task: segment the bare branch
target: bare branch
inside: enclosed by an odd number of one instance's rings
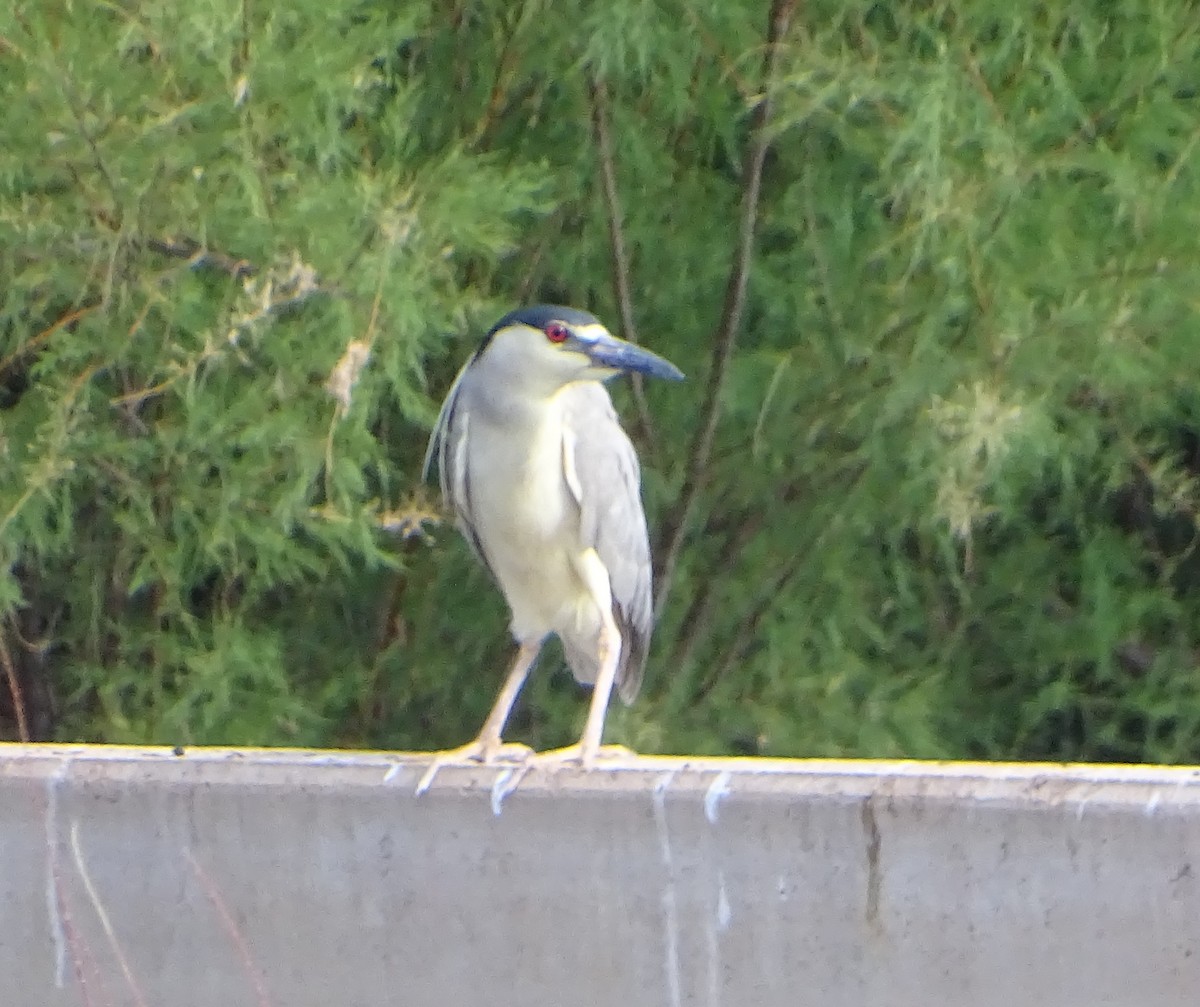
[[[750,606],[742,612],[732,642],[717,665],[695,691],[693,701],[699,702],[747,655],[764,620],[778,602],[782,593],[813,555],[818,554],[829,531],[829,522],[817,521],[812,523],[810,542],[794,548],[793,555],[775,569],[773,576],[761,578],[762,588]],[[760,509],[753,513],[743,512],[735,522],[736,534],[728,534],[720,552],[724,564],[730,569],[763,527],[771,515]],[[826,489],[832,489],[835,499],[844,499],[858,485],[867,468],[859,461],[834,473]],[[713,586],[717,579],[710,577],[689,610],[689,617],[698,608],[692,630],[697,637],[706,629],[707,615],[712,609]],[[803,480],[785,487],[777,499],[784,513],[803,495],[807,482]],[[684,638],[677,646],[677,653],[682,651],[680,664],[689,657],[697,640]]]
[[[723,539],[706,551],[720,557],[721,569],[730,570],[735,568],[744,553],[763,531],[771,514],[764,508],[745,508],[723,522],[725,528],[717,528],[711,521],[705,530],[705,538],[721,534]],[[696,649],[711,625],[712,615],[723,581],[716,577],[706,577],[694,595],[682,620],[672,654],[672,661],[675,667],[682,667],[691,661]],[[795,483],[785,487],[776,499],[778,507],[786,509],[799,499],[803,490],[803,484]]]
[[[545,217],[537,229],[532,251],[527,255],[522,255],[522,259],[527,262],[522,280],[517,289],[516,303],[522,304],[528,303],[540,281],[541,265],[547,251],[552,245],[557,236],[562,223],[562,209],[558,207]]]
[[[125,237],[126,245],[136,250],[147,249],[171,258],[187,260],[190,266],[212,268],[225,273],[234,279],[241,279],[255,275],[259,268],[247,260],[211,248],[188,236],[145,237],[133,234]],[[119,217],[102,208],[93,208],[92,218],[110,230],[119,234],[122,230],[123,224]]]
[[[700,701],[745,658],[753,642],[757,637],[764,619],[777,603],[780,594],[802,569],[807,556],[805,552],[800,552],[789,560],[776,574],[755,602],[743,616],[733,640],[715,669],[700,686],[694,695],[694,701]]]
[[[18,360],[26,356],[43,344],[56,332],[75,323],[98,308],[99,302],[84,305],[77,309],[67,312],[42,331],[20,346],[7,356],[0,360],[0,374],[4,373]]]
[[[32,740],[28,724],[25,701],[21,687],[18,674],[2,633],[0,633],[0,663],[3,667],[10,693],[15,715],[19,740],[23,743],[28,743]]]
[[[520,33],[526,29],[540,5],[526,1],[515,16],[507,17],[502,14],[499,19],[504,35],[497,58],[487,104],[481,117],[473,128],[468,143],[473,149],[482,149],[488,133],[500,118],[510,100],[514,74],[514,61],[520,56],[515,51],[515,44]],[[511,14],[511,5],[506,13]]]
[[[724,583],[721,578],[707,577],[700,584],[683,616],[672,653],[672,665],[677,668],[685,667],[692,659],[698,646],[710,629],[714,607],[719,596],[718,590]],[[726,535],[719,551],[722,569],[732,569],[745,549],[761,532],[766,519],[766,512],[761,508],[752,515],[742,514],[735,531]]]
[[[589,73],[588,83],[591,100],[593,129],[598,153],[602,188],[606,209],[612,261],[612,277],[614,297],[617,304],[623,336],[632,343],[639,343],[632,302],[629,256],[624,237],[623,217],[617,185],[614,153],[609,127],[610,105],[606,83],[596,75]],[[642,375],[634,374],[631,381],[637,412],[640,438],[647,443],[653,443],[654,433]]]
[[[193,266],[212,268],[228,274],[233,280],[255,275],[258,270],[257,266],[245,259],[235,257],[214,249],[206,247],[193,239],[186,237],[177,238],[144,238],[141,242],[148,249],[169,257],[189,260]],[[138,243],[136,238],[133,243]]]
[[[752,116],[749,143],[745,157],[738,240],[728,279],[721,316],[713,341],[712,359],[698,426],[690,451],[684,481],[675,504],[664,520],[658,544],[662,561],[656,590],[655,611],[660,614],[671,587],[691,516],[705,478],[721,412],[721,400],[741,325],[754,244],[761,189],[762,172],[769,145],[768,127],[772,104],[771,95],[779,59],[780,43],[788,29],[797,0],[772,0],[763,67],[762,94]]]

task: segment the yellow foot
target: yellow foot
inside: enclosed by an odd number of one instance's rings
[[[528,765],[532,767],[555,766],[573,762],[586,769],[590,769],[599,761],[609,762],[635,758],[638,754],[625,746],[617,745],[598,746],[586,752],[582,742],[566,747],[534,754],[529,757]]]
[[[517,743],[490,742],[477,739],[467,744],[453,749],[431,753],[433,760],[418,783],[415,792],[418,797],[429,788],[440,769],[449,765],[469,765],[475,763],[489,765],[498,763],[518,765],[525,764],[534,754],[532,749],[527,746]]]

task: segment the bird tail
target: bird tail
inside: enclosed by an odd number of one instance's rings
[[[625,705],[631,704],[638,694],[643,681],[648,641],[632,627],[618,620],[618,626],[621,632],[621,652],[618,659],[615,682],[617,694]],[[561,639],[567,664],[576,680],[582,684],[589,685],[595,683],[599,670],[599,663],[593,646],[579,647],[569,636],[563,635]]]
[[[644,676],[648,641],[631,626],[626,625],[622,627],[622,650],[617,668],[616,683],[618,694],[624,704],[631,705],[640,691]]]

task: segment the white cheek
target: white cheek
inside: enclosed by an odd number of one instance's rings
[[[487,352],[498,378],[513,386],[531,390],[544,388],[551,389],[592,375],[588,374],[590,363],[585,355],[550,341],[543,331],[524,326],[497,333],[493,346]]]

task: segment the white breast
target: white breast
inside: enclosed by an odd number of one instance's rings
[[[581,601],[591,598],[576,571],[579,524],[577,507],[563,476],[562,428],[554,399],[539,408],[504,417],[505,423],[472,423],[467,462],[474,524],[487,559],[512,610],[512,630],[520,641],[553,632],[569,611],[573,618]]]

